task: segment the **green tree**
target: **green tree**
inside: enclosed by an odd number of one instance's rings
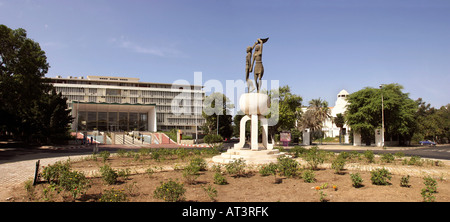
[[[345,123],[345,119],[343,115],[340,113],[339,113],[335,115],[337,116],[335,118],[334,116],[334,121],[335,125],[339,128],[339,143],[341,143],[342,139],[341,141],[342,129]]]
[[[422,140],[432,140],[441,143],[447,142],[450,137],[450,104],[443,106],[439,109],[432,107],[421,99],[423,98],[419,98],[416,102],[418,106],[417,111],[415,115],[415,120],[417,124],[414,132],[413,141],[417,143]]]
[[[12,133],[15,139],[23,140],[27,142],[47,142],[55,132],[60,133],[68,132],[66,128],[71,119],[67,111],[67,105],[62,103],[62,98],[60,94],[52,93],[53,86],[48,83],[44,77],[50,67],[46,60],[45,52],[41,49],[39,44],[28,38],[24,29],[20,29],[13,30],[4,25],[0,25],[0,105],[0,114],[2,117],[0,120],[0,130]],[[62,118],[61,115],[67,115]]]
[[[280,88],[267,92],[271,101],[271,108],[270,113],[265,117],[269,119],[269,125],[273,125],[269,129],[269,134],[274,138],[275,133],[279,133],[284,130],[290,130],[294,129],[297,121],[301,115],[301,109],[302,97],[298,95],[291,93],[291,88],[287,85]]]
[[[403,87],[396,83],[384,85],[381,89],[368,87],[351,94],[348,99],[349,104],[347,108],[346,117],[347,123],[353,130],[361,133],[362,139],[369,145],[374,136],[374,130],[381,127],[381,115],[382,109],[381,100],[381,96],[383,93],[384,103],[385,136],[386,140],[397,140],[402,144],[404,144],[411,139],[415,129],[415,119],[414,119],[417,108],[417,103],[409,98],[409,94],[402,92]]]
[[[331,112],[328,106],[328,102],[323,100],[319,99],[313,99],[309,101],[309,105],[310,105],[306,112],[305,112],[299,122],[299,127],[303,130],[309,128],[312,132],[312,134],[317,136],[321,138],[322,136],[322,131],[323,123],[326,119],[330,117],[330,112]]]
[[[228,98],[222,93],[215,92],[206,97],[204,103],[204,108],[201,115],[205,118],[206,122],[202,127],[203,131],[207,134],[217,134],[217,122],[219,125],[218,134],[225,138],[230,138],[233,132],[232,124],[232,118],[230,109],[234,107],[229,98]]]

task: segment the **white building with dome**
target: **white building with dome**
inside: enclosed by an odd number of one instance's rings
[[[347,100],[349,93],[344,89],[337,94],[337,99],[334,107],[329,107],[330,111],[330,115],[331,117],[324,121],[323,124],[322,130],[324,133],[324,137],[339,137],[339,129],[334,122],[334,118],[339,114],[345,115],[344,114],[347,108],[348,101]],[[349,143],[349,130],[350,130],[348,125],[344,124],[342,132],[343,143]],[[310,145],[310,135],[309,137],[310,130],[306,129],[303,133],[303,145]],[[302,111],[305,112],[308,108],[303,106]]]
[[[337,127],[333,120],[338,115],[336,114],[340,114],[344,115],[345,111],[346,111],[348,102],[347,103],[347,98],[350,94],[344,89],[338,93],[336,102],[334,107],[329,107],[331,111],[331,118],[329,118],[323,123],[323,127],[322,130],[325,134],[325,137],[334,137],[339,136],[339,127]],[[344,138],[343,142],[345,143],[349,143],[349,127],[345,124],[344,123],[343,130],[343,137],[341,138]]]

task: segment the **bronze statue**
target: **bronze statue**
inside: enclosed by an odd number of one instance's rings
[[[261,86],[261,80],[264,73],[264,68],[262,62],[262,55],[263,43],[267,42],[268,38],[262,39],[258,38],[257,42],[251,47],[247,47],[246,68],[246,80],[248,88],[248,92],[252,92],[254,89],[253,84],[251,84],[251,80],[249,80],[249,73],[253,71],[254,71],[255,84],[257,89],[258,94],[259,93]],[[253,49],[255,50],[251,64],[250,62],[251,58]],[[254,70],[253,68],[254,65]]]

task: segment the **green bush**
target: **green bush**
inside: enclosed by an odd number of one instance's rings
[[[260,167],[259,172],[262,175],[260,176],[264,176],[275,175],[277,173],[278,169],[278,164],[274,163],[268,163],[270,164],[265,164]]]
[[[301,156],[308,151],[306,148],[299,146],[294,146],[294,148],[290,149],[289,152],[291,154],[295,156],[295,157],[299,157]],[[281,153],[281,150],[280,151]]]
[[[299,169],[299,165],[297,161],[293,159],[283,156],[278,158],[278,164],[277,162],[278,167],[278,171],[279,171],[281,175],[283,175],[287,177],[291,177],[296,176]]]
[[[118,175],[116,171],[112,169],[109,165],[105,164],[100,169],[101,176],[104,182],[105,182],[109,185],[114,184],[117,182]]]
[[[65,173],[66,172],[70,171],[70,163],[69,161],[63,162],[59,161],[51,165],[46,166],[48,167],[43,166],[43,171],[41,175],[42,177],[43,178],[49,182],[53,182],[57,183],[61,175]]]
[[[366,150],[364,153],[364,157],[367,159],[368,163],[374,163],[374,155],[373,151],[369,150]]]
[[[409,183],[410,175],[406,175],[408,176],[402,176],[400,183],[400,186],[403,187],[410,187]]]
[[[244,161],[241,157],[240,159],[233,159],[235,160],[229,163],[225,166],[226,170],[227,173],[233,175],[238,176],[236,177],[243,176],[245,173],[245,169],[246,165],[245,160]]]
[[[86,190],[90,187],[88,179],[85,176],[82,172],[74,171],[68,171],[64,173],[61,176],[57,185],[63,189],[64,190],[70,192],[74,200],[75,199],[76,199],[79,194],[84,194]]]
[[[154,197],[160,199],[164,200],[166,202],[177,202],[184,201],[184,195],[186,191],[183,184],[175,182],[170,179],[169,180],[168,182],[160,182],[161,185],[155,189],[154,193]]]
[[[99,155],[103,160],[104,164],[106,161],[110,156],[110,152],[108,151],[103,151],[99,153]]]
[[[190,184],[194,184],[196,179],[198,178],[199,167],[195,165],[189,165],[183,169],[183,173],[182,175],[186,182],[186,183]]]
[[[211,146],[212,147],[213,147],[223,142],[223,139],[221,135],[213,134],[209,134],[207,135],[203,138],[204,142]]]
[[[312,183],[315,182],[315,176],[314,171],[310,170],[304,170],[303,174],[302,172],[302,177],[304,181],[304,182],[308,183]]]
[[[356,174],[350,174],[350,175],[352,182],[352,186],[356,188],[362,187],[363,186],[362,184],[363,180],[360,175],[359,173],[354,173]]]
[[[198,168],[199,171],[206,171],[207,169],[207,165],[206,161],[202,158],[193,158],[190,162],[189,166],[190,165],[194,167]]]
[[[127,196],[122,190],[118,190],[113,188],[112,189],[106,190],[104,190],[100,199],[98,200],[101,202],[123,202],[127,201]]]
[[[377,169],[373,171],[371,171],[371,178],[372,184],[377,185],[388,185],[390,184],[388,180],[392,179],[391,178],[391,174],[387,169],[383,168],[381,169]]]
[[[315,146],[308,150],[308,151],[306,154],[305,159],[310,167],[314,170],[317,169],[318,165],[323,163],[324,161],[324,154],[320,149],[319,151],[319,147]]]
[[[82,172],[75,171],[71,171],[70,166],[70,162],[68,161],[64,163],[59,161],[54,164],[44,167],[42,177],[49,182],[57,189],[58,193],[62,190],[72,193],[71,194],[74,200],[77,198],[79,194],[84,194],[86,190],[90,187],[88,180]]]
[[[118,170],[117,175],[118,173],[118,177],[122,177],[124,179],[128,179],[128,178],[131,173],[130,169],[128,168],[124,169],[122,169]]]
[[[214,183],[220,185],[224,185],[228,183],[226,179],[220,172],[216,172],[214,175]]]
[[[403,164],[406,165],[412,165],[419,166],[423,166],[424,161],[418,156],[411,156],[409,160],[405,159],[403,160]]]
[[[202,187],[203,189],[206,193],[210,199],[210,200],[214,202],[216,201],[215,197],[216,198],[218,194],[216,193],[218,193],[216,189],[210,185],[209,184],[206,188],[205,186]]]
[[[340,156],[339,156],[334,160],[333,161],[331,166],[333,170],[334,169],[336,174],[342,173],[340,172],[344,169],[346,161],[344,157]]]
[[[390,163],[394,161],[395,159],[394,155],[390,153],[386,153],[382,155],[381,159],[383,162]]]
[[[424,202],[434,202],[436,198],[433,193],[437,193],[437,181],[430,176],[427,176],[422,179],[424,179],[425,189],[424,187],[421,191],[421,194],[423,198]]]

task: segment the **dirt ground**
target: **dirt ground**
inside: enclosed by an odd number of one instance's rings
[[[274,176],[261,176],[256,169],[249,170],[245,177],[234,177],[230,175],[224,174],[228,184],[224,185],[214,184],[213,170],[201,171],[194,184],[185,183],[182,170],[177,170],[188,163],[188,160],[181,160],[174,158],[158,162],[149,158],[142,158],[138,160],[127,157],[111,157],[106,161],[115,169],[129,169],[131,174],[126,178],[119,177],[118,182],[113,185],[105,185],[101,178],[97,177],[99,168],[104,164],[99,157],[97,161],[91,160],[76,161],[71,164],[73,170],[82,170],[90,179],[91,186],[83,196],[75,201],[97,202],[103,192],[107,189],[123,189],[127,196],[127,200],[131,202],[159,202],[163,200],[153,198],[153,193],[162,181],[174,180],[183,183],[186,190],[185,195],[185,201],[196,202],[208,202],[212,201],[203,188],[210,185],[218,191],[215,201],[220,202],[318,202],[320,197],[319,191],[314,188],[328,183],[326,188],[321,190],[325,195],[325,201],[336,202],[422,202],[421,189],[425,187],[423,177],[411,176],[409,181],[410,187],[400,187],[400,180],[403,175],[392,175],[391,184],[386,186],[372,185],[370,178],[370,172],[344,170],[344,174],[335,174],[333,169],[322,169],[314,171],[316,180],[312,183],[307,183],[299,177],[291,178],[282,177],[282,183],[274,184]],[[20,202],[27,201],[43,201],[43,190],[50,185],[42,182],[36,186],[34,199],[29,198],[23,184],[17,185],[13,187],[8,201]],[[450,183],[447,178],[435,178],[437,182],[437,192],[435,196],[437,202],[450,202]],[[354,188],[349,175],[355,172],[359,172],[363,180],[363,186],[359,188]],[[68,201],[63,196],[55,192],[51,201]],[[145,169],[152,167],[156,170],[151,176],[145,173]],[[333,185],[337,186],[337,190],[332,189]]]

